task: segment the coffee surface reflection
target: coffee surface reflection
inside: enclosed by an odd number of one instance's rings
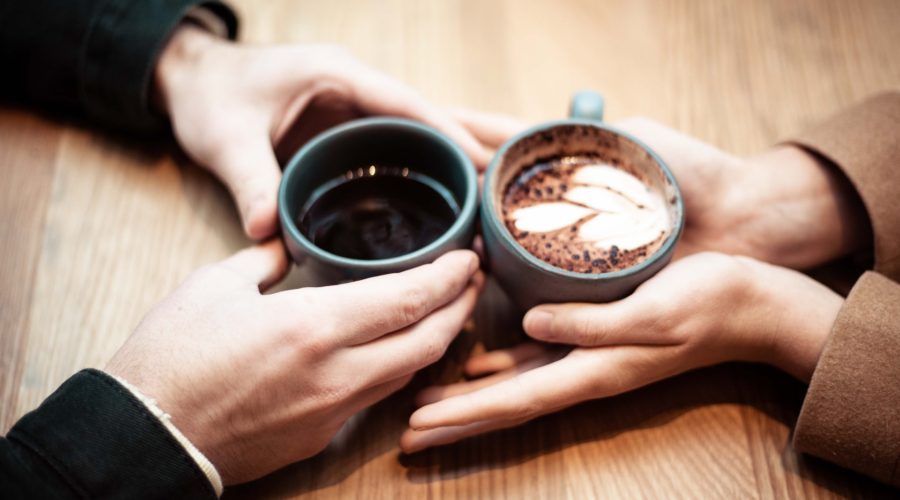
[[[453,225],[460,211],[457,201],[444,186],[432,178],[402,167],[370,165],[351,170],[344,175],[325,184],[316,191],[297,216],[297,226],[312,243],[324,250],[343,257],[365,260],[386,259],[411,253],[435,241]]]

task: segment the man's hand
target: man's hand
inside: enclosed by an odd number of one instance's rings
[[[280,242],[274,241],[239,252],[225,261],[196,270],[177,290],[148,313],[130,338],[110,361],[106,371],[136,386],[172,416],[172,422],[214,463],[226,484],[245,482],[321,451],[349,417],[403,387],[418,370],[438,360],[471,314],[483,281],[474,252],[454,251],[427,265],[408,271],[337,286],[297,289],[262,296],[259,290],[279,279],[289,265]]]
[[[491,158],[471,135],[443,110],[430,104],[410,88],[362,64],[339,47],[320,45],[246,46],[227,42],[189,24],[178,29],[162,53],[155,72],[156,96],[159,107],[169,116],[177,139],[188,155],[219,177],[230,190],[240,212],[246,234],[253,239],[261,239],[273,234],[277,226],[277,191],[281,171],[272,148],[293,128],[299,125],[308,136],[340,121],[364,115],[393,115],[421,121],[444,132],[461,146],[479,167],[484,167]]]
[[[838,294],[801,273],[746,258],[713,253],[700,253],[675,261],[625,299],[607,304],[566,304],[537,306],[524,317],[525,333],[542,343],[527,343],[511,349],[484,354],[468,360],[465,372],[480,379],[423,390],[417,401],[422,407],[409,418],[410,429],[400,438],[403,451],[410,452],[456,441],[465,437],[515,425],[586,400],[612,396],[696,368],[734,360],[765,362],[779,367],[800,379],[808,382],[843,301]]]

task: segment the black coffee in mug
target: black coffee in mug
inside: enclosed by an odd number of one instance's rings
[[[342,257],[365,260],[389,259],[410,253],[435,241],[451,227],[459,216],[460,208],[449,190],[431,177],[403,167],[369,165],[348,171],[340,177],[324,184],[315,191],[296,216],[296,223],[301,232],[315,245],[322,249]]]
[[[417,122],[395,117],[372,117],[351,121],[329,129],[307,142],[288,162],[279,188],[278,214],[285,245],[293,260],[301,267],[305,284],[312,286],[332,285],[410,269],[432,262],[449,251],[470,247],[474,235],[478,190],[477,173],[470,159],[454,142],[437,130]]]

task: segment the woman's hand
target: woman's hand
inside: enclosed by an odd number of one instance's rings
[[[808,269],[859,250],[871,242],[871,229],[866,212],[853,187],[837,168],[797,147],[779,146],[754,157],[744,158],[729,154],[710,145],[645,118],[628,118],[611,125],[633,135],[659,154],[672,170],[682,190],[685,205],[686,225],[676,252],[676,258],[703,251],[711,251],[748,256],[774,264],[800,269]],[[496,149],[514,134],[524,129],[525,125],[509,117],[461,110],[455,115],[486,147]]]
[[[474,252],[454,251],[427,265],[409,271],[331,287],[296,289],[262,296],[259,290],[280,278],[288,264],[281,242],[274,241],[239,252],[226,260],[195,271],[175,292],[152,309],[105,369],[139,388],[144,394],[157,400],[160,408],[171,415],[173,424],[216,466],[226,485],[254,479],[292,462],[312,456],[324,448],[349,417],[403,387],[418,370],[438,360],[471,314],[483,281]]]
[[[531,343],[474,357],[466,365],[467,374],[483,378],[424,390],[417,399],[421,407],[409,418],[410,429],[401,437],[401,447],[406,453],[459,440],[468,436],[515,425],[586,400],[616,395],[691,369],[736,360],[772,363],[802,380],[809,380],[843,300],[838,294],[801,273],[746,258],[713,253],[699,253],[674,262],[639,287],[630,297],[608,304],[568,304],[536,306],[524,318],[525,333],[543,344]]]
[[[682,189],[685,204],[686,224],[676,257],[703,251],[713,251],[748,256],[774,264],[799,269],[808,269],[859,250],[871,243],[871,229],[865,209],[854,188],[836,167],[796,146],[779,146],[747,159],[735,156],[648,119],[632,118],[617,122],[615,126],[634,135],[658,153],[671,168]]]
[[[189,24],[178,29],[162,53],[155,72],[157,103],[170,118],[177,140],[191,158],[218,176],[230,190],[243,220],[245,232],[253,239],[261,239],[274,233],[277,226],[277,191],[281,171],[272,147],[288,134],[306,137],[344,120],[366,115],[393,115],[421,121],[443,131],[463,148],[478,166],[484,167],[491,158],[471,135],[444,111],[426,101],[412,89],[362,64],[339,47],[320,45],[252,46],[227,42]]]

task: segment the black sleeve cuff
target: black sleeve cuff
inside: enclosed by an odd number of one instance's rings
[[[81,60],[79,98],[89,116],[109,125],[137,131],[150,131],[158,129],[165,121],[151,110],[149,97],[154,68],[159,55],[177,25],[193,7],[203,6],[216,14],[226,23],[230,39],[237,37],[237,18],[231,9],[222,2],[194,0],[107,1],[96,13],[85,41]]]
[[[83,370],[69,379],[37,408],[18,421],[7,436],[10,442],[17,443],[51,467],[79,497],[90,498],[217,498],[212,485],[196,463],[156,417],[129,391],[108,375],[96,370]]]

